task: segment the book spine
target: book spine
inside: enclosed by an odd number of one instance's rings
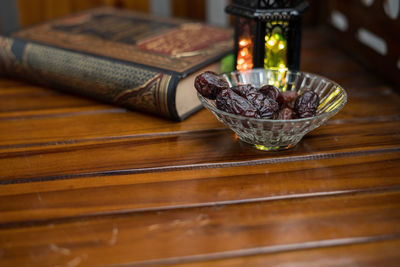
[[[135,110],[149,113],[179,121],[175,105],[175,91],[179,78],[174,75],[163,73],[120,61],[98,57],[73,51],[66,50],[14,38],[0,37],[0,73],[23,78],[38,83],[65,91],[82,95],[102,101]]]

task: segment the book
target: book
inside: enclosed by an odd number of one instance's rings
[[[232,30],[181,19],[159,17],[111,7],[101,7],[74,14],[20,30],[8,36],[0,36],[0,73],[24,78],[50,87],[100,100],[130,109],[150,113],[177,121],[181,121],[200,109],[201,105],[198,99],[193,85],[194,79],[201,71],[210,70],[218,72],[220,59],[232,52],[233,43]]]

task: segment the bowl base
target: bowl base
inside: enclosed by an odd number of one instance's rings
[[[256,149],[264,151],[273,151],[286,150],[291,148],[295,146],[296,145],[291,144],[286,146],[267,146],[255,144],[253,145]]]

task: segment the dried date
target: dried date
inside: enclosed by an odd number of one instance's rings
[[[263,85],[259,90],[262,94],[276,101],[279,105],[281,108],[284,102],[284,99],[282,94],[278,88],[272,85]]]
[[[216,96],[216,104],[217,108],[226,112],[247,117],[258,118],[260,117],[258,111],[248,100],[234,92],[233,90],[229,89],[224,89]]]
[[[300,97],[296,91],[290,91],[280,92],[279,89],[272,85],[265,85],[259,88],[256,88],[250,84],[245,84],[234,86],[229,89],[229,83],[223,78],[214,72],[206,71],[196,77],[194,85],[197,91],[203,96],[216,101],[216,105],[218,109],[234,114],[253,118],[274,119],[287,120],[299,118],[305,118],[315,116],[320,101],[318,95],[312,91],[305,91]]]
[[[294,107],[295,100],[297,99],[298,95],[296,91],[286,91],[282,93],[283,99],[283,106],[286,107],[293,109]]]
[[[234,92],[246,99],[257,109],[260,116],[260,118],[269,119],[273,119],[277,117],[279,110],[279,104],[274,100],[263,94],[258,90],[252,86],[248,84],[240,85],[231,88]]]
[[[260,102],[256,104],[258,104],[258,108],[260,115],[261,118],[268,119],[276,119],[279,113],[279,104],[274,100],[270,98],[266,97]]]
[[[286,107],[286,108],[281,109],[279,113],[278,119],[281,120],[288,120],[293,119],[293,110],[289,108]]]
[[[257,90],[252,85],[248,84],[240,84],[242,85],[238,85],[231,87],[231,91],[232,90],[239,95],[247,99],[248,96],[255,94]]]
[[[296,118],[304,118],[311,117],[316,115],[316,111],[318,107],[319,103],[319,97],[315,92],[311,91],[305,91],[303,94],[298,97],[297,98],[294,105],[294,110]]]
[[[206,71],[197,76],[195,79],[194,85],[197,91],[203,96],[210,99],[214,100],[219,93],[223,90],[229,88],[229,85],[227,81],[223,78],[217,74],[211,71]]]

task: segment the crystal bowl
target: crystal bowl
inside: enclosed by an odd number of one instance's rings
[[[317,93],[320,99],[320,103],[315,116],[306,118],[286,120],[258,119],[236,115],[219,110],[216,106],[215,100],[206,99],[198,93],[198,97],[205,108],[211,111],[216,118],[236,133],[238,138],[242,141],[252,145],[258,149],[267,151],[284,150],[293,147],[309,132],[320,126],[344,107],[347,101],[347,95],[345,90],[338,84],[324,77],[309,73],[303,72],[286,70],[258,69],[253,69],[246,71],[239,71],[223,74],[222,75],[228,82],[230,86],[242,84],[250,84],[257,88],[267,84],[274,85],[281,91],[295,90],[300,94],[306,90],[311,90]]]

